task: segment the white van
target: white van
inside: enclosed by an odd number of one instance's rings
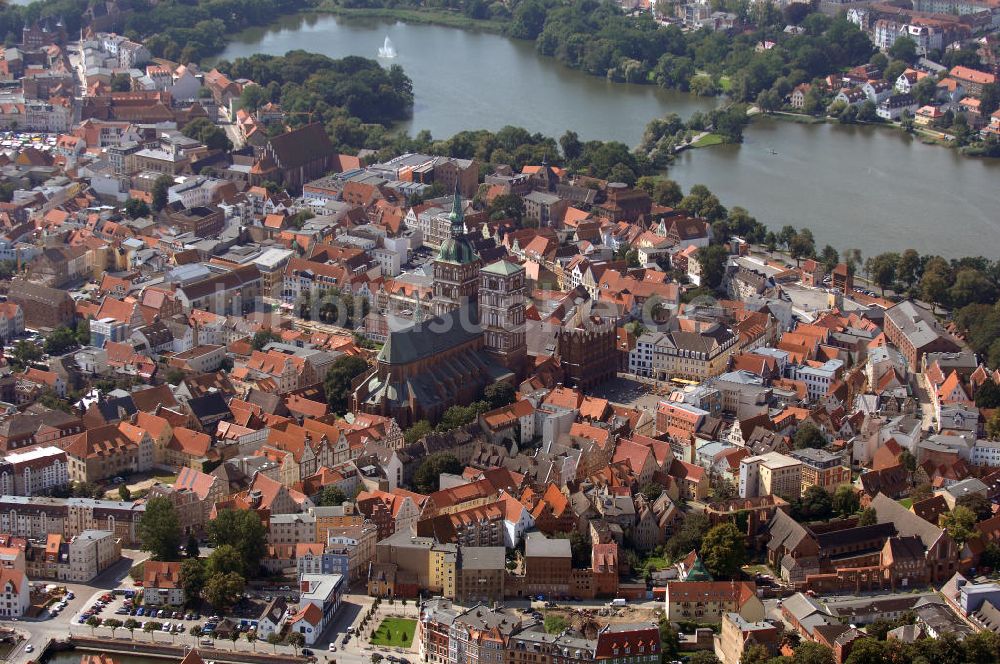
[[[621,607],[626,606],[627,600],[623,598],[616,598],[609,602],[609,606],[616,607]]]

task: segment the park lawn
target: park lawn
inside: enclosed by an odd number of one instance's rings
[[[904,508],[909,509],[912,505],[913,502],[911,498],[905,498],[898,501]]]
[[[370,641],[373,645],[390,646],[408,648],[411,646],[416,628],[416,620],[399,618],[386,618],[382,622],[372,636]],[[405,635],[405,639],[401,638]]]
[[[713,133],[709,133],[692,143],[692,147],[697,148],[708,147],[723,144],[723,139],[720,135]]]
[[[731,91],[732,85],[731,80],[729,76],[720,76],[719,81],[719,86],[722,91],[727,93]]]

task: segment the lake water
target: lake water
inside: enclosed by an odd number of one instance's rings
[[[742,205],[774,230],[786,224],[811,228],[820,246],[829,243],[838,250],[860,246],[866,255],[911,247],[923,253],[936,253],[949,257],[982,254],[1000,258],[1000,161],[970,159],[944,147],[929,146],[893,130],[832,125],[806,125],[758,119],[748,128],[743,145],[715,147],[684,153],[669,173],[685,187],[701,182],[719,194],[725,205]],[[673,111],[685,118],[695,111],[711,108],[715,101],[647,86],[616,84],[569,69],[536,53],[532,44],[495,35],[428,25],[411,25],[392,21],[347,19],[331,16],[292,16],[266,29],[253,29],[236,37],[221,56],[230,59],[259,52],[279,54],[298,48],[337,57],[356,55],[374,57],[387,34],[398,51],[398,58],[381,62],[401,64],[414,83],[415,106],[412,120],[405,127],[412,132],[428,129],[439,139],[467,129],[497,129],[509,123],[556,137],[571,128],[585,139],[619,140],[636,146],[647,121]]]
[[[435,138],[446,138],[464,129],[499,129],[506,125],[517,125],[557,138],[568,129],[576,130],[582,139],[620,140],[631,146],[638,144],[648,120],[673,111],[686,118],[696,110],[709,110],[716,102],[650,86],[617,84],[567,68],[553,59],[537,56],[532,43],[508,39],[494,34],[373,19],[345,19],[339,16],[288,16],[269,28],[252,29],[238,35],[220,57],[231,59],[256,53],[282,54],[297,48],[334,57],[357,55],[374,58],[388,34],[397,52],[397,58],[378,60],[385,66],[400,64],[412,80],[415,99],[413,117],[405,126],[413,133],[427,128]]]

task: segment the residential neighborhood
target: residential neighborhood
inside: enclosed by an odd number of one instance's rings
[[[907,229],[893,231],[898,251],[830,246],[806,204],[797,226],[769,227],[722,193],[668,179],[706,138],[735,148],[750,117],[812,115],[832,124],[885,124],[988,154],[1000,136],[996,6],[985,2],[833,3],[613,3],[604,10],[667,38],[707,40],[670,58],[732,40],[749,43],[754,58],[782,58],[817,35],[868,55],[821,78],[799,70],[764,86],[711,68],[691,75],[691,95],[732,95],[704,114],[651,121],[639,148],[567,134],[557,140],[511,126],[439,139],[399,131],[421,79],[404,73],[388,35],[376,61],[353,55],[339,60],[302,51],[209,60],[235,32],[314,5],[247,7],[247,20],[204,3],[87,2],[84,16],[60,17],[61,0],[0,9],[4,22],[19,21],[0,50],[0,655],[6,661],[96,664],[203,663],[465,664],[865,664],[884,661],[986,662],[1000,659],[1000,269],[988,237],[979,258],[908,250]],[[521,28],[532,19],[525,1],[453,12],[490,13]],[[159,34],[140,17],[146,11],[213,12],[189,26],[180,14]],[[560,34],[544,19],[533,38],[545,56],[568,57]],[[617,85],[621,65],[607,55],[607,85]],[[759,39],[757,28],[787,20],[782,32]],[[758,84],[755,104],[736,99]]]

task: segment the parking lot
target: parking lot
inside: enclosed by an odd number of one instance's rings
[[[112,618],[124,622],[130,619],[139,623],[135,631],[152,631],[173,637],[180,634],[190,634],[191,628],[198,627],[203,631],[202,644],[207,645],[212,644],[218,627],[224,616],[203,614],[199,610],[189,609],[180,610],[175,607],[162,607],[136,604],[134,598],[136,591],[129,589],[118,589],[95,596],[72,620],[74,626],[87,626],[89,618],[93,616],[105,621]],[[232,623],[237,632],[244,633],[256,628],[258,618],[265,606],[275,595],[269,594],[248,594],[225,618]],[[295,597],[290,591],[285,597],[294,607]],[[148,628],[148,623],[159,623],[159,627],[154,630]]]

